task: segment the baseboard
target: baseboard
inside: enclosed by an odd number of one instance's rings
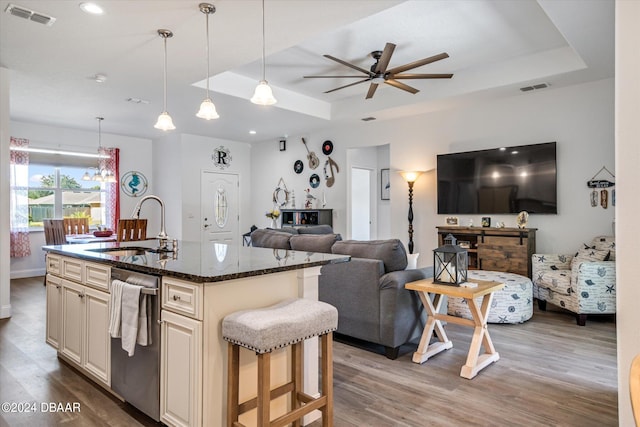
[[[11,305],[9,304],[10,305],[5,305],[0,307],[0,319],[8,318],[11,317]]]
[[[10,279],[18,279],[34,277],[43,276],[47,273],[46,272],[45,268],[36,268],[38,269],[34,269],[15,271],[11,271],[10,274]]]

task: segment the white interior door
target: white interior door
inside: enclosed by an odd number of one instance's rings
[[[201,217],[202,229],[202,242],[212,241],[231,244],[240,244],[239,227],[239,182],[238,175],[203,171],[201,181],[201,199],[202,213]]]
[[[357,240],[370,240],[371,234],[371,170],[367,169],[353,167],[351,171],[351,238]]]

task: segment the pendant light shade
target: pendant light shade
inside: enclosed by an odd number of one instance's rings
[[[199,4],[199,10],[206,15],[206,54],[207,58],[206,81],[206,99],[201,103],[200,108],[196,116],[206,120],[210,120],[219,118],[219,116],[209,94],[209,78],[210,66],[209,43],[209,15],[215,13],[216,9],[214,5],[206,3]]]
[[[163,38],[164,46],[164,73],[163,84],[164,88],[163,107],[163,112],[159,116],[157,121],[154,127],[163,131],[172,130],[176,129],[170,116],[167,111],[167,38],[173,37],[173,33],[169,30],[164,29],[160,29],[156,31],[158,32],[159,36]]]
[[[277,101],[273,94],[272,90],[266,79],[265,64],[265,11],[264,0],[262,0],[262,79],[256,88],[253,96],[251,99],[252,103],[260,105],[274,105]]]
[[[253,96],[250,101],[255,104],[262,105],[274,105],[277,101],[274,97],[271,88],[266,80],[261,80],[257,86]]]

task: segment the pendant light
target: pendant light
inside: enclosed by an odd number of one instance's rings
[[[217,119],[219,117],[214,104],[210,98],[209,93],[209,73],[210,69],[209,40],[209,15],[215,13],[216,9],[214,5],[206,3],[201,3],[199,6],[200,11],[206,15],[206,47],[207,63],[206,96],[205,100],[201,103],[200,108],[196,116],[203,119],[208,120]]]
[[[107,175],[106,170],[104,166],[104,162],[102,157],[103,153],[101,142],[101,122],[105,119],[102,117],[95,117],[98,122],[98,166],[91,180],[95,181],[102,182]]]
[[[164,45],[164,99],[163,97],[164,104],[164,108],[162,113],[158,116],[158,120],[154,126],[155,128],[166,131],[175,129],[171,116],[167,113],[167,100],[166,102],[167,94],[167,38],[173,37],[173,33],[169,30],[163,29],[156,30],[163,39]]]
[[[269,86],[265,76],[266,75],[265,70],[265,11],[264,0],[262,0],[262,79],[256,88],[253,96],[251,99],[252,103],[260,105],[274,105],[277,101],[273,95],[271,87]]]

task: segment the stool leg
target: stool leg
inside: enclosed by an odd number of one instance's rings
[[[302,361],[303,361],[303,342],[299,342],[292,345],[291,350],[291,378],[294,383],[294,388],[291,394],[291,410],[295,410],[301,406],[299,398],[300,394],[304,392]],[[293,422],[293,427],[300,427],[302,422],[298,419]]]
[[[257,402],[257,427],[268,427],[270,423],[270,360],[271,352],[266,353],[258,354],[258,379]]]
[[[330,332],[321,336],[322,358],[322,394],[326,396],[327,398],[326,406],[321,409],[322,413],[322,422],[323,427],[333,427],[333,372],[332,349],[333,347],[332,332]]]
[[[229,343],[228,346],[228,368],[227,372],[228,376],[227,397],[227,427],[233,427],[234,422],[238,422],[239,384],[239,346]]]

